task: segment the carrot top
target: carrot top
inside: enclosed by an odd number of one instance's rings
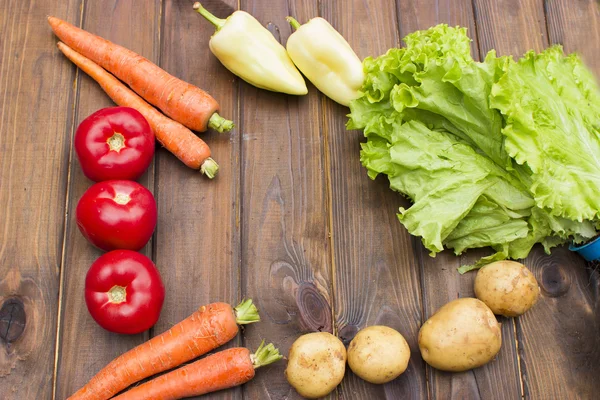
[[[255,353],[250,355],[251,360],[254,368],[256,369],[260,367],[268,365],[277,361],[283,358],[278,349],[271,343],[265,346],[265,341],[263,340],[258,348]]]
[[[251,299],[244,299],[239,305],[234,308],[236,319],[237,324],[240,325],[248,324],[260,321],[258,310]]]
[[[208,127],[215,130],[220,133],[228,132],[234,128],[235,124],[230,120],[228,120],[221,116],[215,111],[209,119],[208,123]]]

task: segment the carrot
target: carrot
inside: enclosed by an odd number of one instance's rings
[[[238,332],[238,324],[246,324],[256,322],[260,320],[257,310],[251,300],[244,300],[234,309],[226,303],[214,303],[201,307],[189,317],[175,325],[167,331],[123,354],[112,361],[95,375],[85,386],[72,395],[69,399],[106,400],[132,384],[140,380],[163,371],[171,369],[183,363],[198,357],[230,341]]]
[[[190,168],[199,169],[211,179],[215,176],[219,168],[217,163],[210,157],[211,153],[208,145],[191,131],[179,123],[168,118],[147,103],[113,76],[96,64],[67,46],[63,42],[58,42],[57,46],[65,56],[95,80],[114,102],[120,105],[134,108],[140,112],[149,123],[157,139],[162,145],[176,156]]]
[[[130,50],[88,32],[55,17],[49,16],[48,21],[53,31],[59,39],[77,52],[104,68],[128,85],[145,100],[161,109],[168,116],[193,130],[204,131],[209,127],[220,132],[228,131],[233,128],[233,123],[218,115],[219,105],[210,95],[197,87],[181,80],[171,75],[147,59]]]
[[[156,399],[171,400],[200,395],[244,384],[255,376],[255,369],[277,361],[282,358],[277,349],[271,344],[264,346],[264,340],[254,355],[247,348],[232,348],[211,355],[151,380],[126,392],[114,398],[116,400],[152,400]]]

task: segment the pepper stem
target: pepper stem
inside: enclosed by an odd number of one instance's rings
[[[219,133],[228,132],[235,126],[232,120],[228,120],[221,116],[217,113],[213,113],[208,122],[208,127],[215,130],[219,132]]]
[[[216,29],[216,31],[219,31],[224,25],[226,21],[225,19],[222,19],[215,16],[203,7],[200,2],[195,2],[193,5],[193,9],[203,16],[206,19],[214,25]]]
[[[287,16],[286,19],[295,30],[299,29],[301,25],[297,20],[290,16]]]
[[[234,308],[236,319],[237,324],[242,325],[261,321],[258,311],[256,307],[253,303],[251,299],[244,299],[239,305]]]
[[[216,175],[218,171],[219,167],[215,160],[209,157],[208,157],[202,164],[200,168],[201,173],[206,175],[209,179],[213,179]]]
[[[268,365],[279,360],[283,358],[278,349],[271,343],[265,346],[263,340],[261,344],[255,353],[250,355],[250,358],[255,369]]]

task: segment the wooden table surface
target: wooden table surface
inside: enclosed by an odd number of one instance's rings
[[[394,214],[405,201],[388,189],[385,179],[370,182],[358,159],[361,132],[345,132],[347,109],[328,100],[310,85],[308,96],[293,97],[257,89],[232,76],[211,54],[207,45],[214,28],[193,11],[191,1],[1,0],[0,5],[0,269],[0,334],[10,340],[0,339],[0,396],[4,399],[64,399],[82,385],[112,358],[172,326],[203,304],[214,301],[238,302],[244,297],[253,297],[261,312],[263,322],[250,326],[228,345],[255,348],[263,338],[273,342],[285,353],[301,332],[330,330],[346,341],[365,325],[384,324],[398,329],[409,342],[413,354],[407,371],[397,380],[382,386],[367,384],[348,372],[332,399],[591,399],[600,397],[599,279],[578,257],[561,247],[548,257],[537,247],[525,262],[540,281],[543,297],[535,308],[520,319],[502,319],[503,347],[496,360],[481,368],[463,373],[443,373],[426,366],[418,352],[417,333],[422,322],[449,299],[473,295],[473,273],[460,277],[455,268],[486,253],[473,251],[460,258],[445,252],[434,259],[403,228]],[[94,82],[61,55],[44,17],[55,15],[142,54],[176,76],[207,90],[222,104],[222,114],[238,124],[230,135],[204,134],[222,168],[214,182],[189,169],[164,149],[159,150],[150,169],[139,181],[155,194],[160,217],[154,237],[143,251],[157,263],[166,287],[166,300],[159,322],[144,334],[125,336],[105,332],[89,316],[83,298],[85,272],[101,253],[86,242],[77,229],[73,212],[79,198],[92,183],[83,176],[72,147],[73,128],[92,112],[113,104]],[[284,18],[290,14],[303,21],[320,14],[348,39],[360,57],[376,56],[397,45],[405,34],[442,22],[468,27],[476,58],[495,48],[499,54],[520,55],[530,49],[540,50],[552,43],[562,43],[568,51],[579,50],[598,76],[600,72],[600,13],[594,0],[280,0],[205,1],[205,6],[223,18],[239,7],[250,12],[284,42],[291,32]],[[285,361],[259,371],[251,383],[206,398],[233,399],[298,399],[283,376]],[[19,305],[24,304],[26,324],[19,338],[20,324]]]

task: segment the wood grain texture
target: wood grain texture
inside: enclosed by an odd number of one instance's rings
[[[572,0],[568,1],[560,0],[547,0],[544,2],[548,33],[550,43],[555,43],[562,44],[566,52],[576,51],[580,53],[585,61],[596,74],[600,78],[600,8],[598,1],[590,0]]]
[[[482,367],[473,370],[460,373],[450,373],[438,371],[428,366],[431,399],[472,399],[521,398],[521,381],[514,320],[505,318],[497,318],[502,325],[502,347],[494,360]],[[424,307],[428,318],[445,304],[457,298],[474,297],[474,284],[475,272],[460,276],[456,270],[460,265],[471,264],[483,256],[488,255],[490,250],[471,250],[461,257],[457,257],[450,251],[445,251],[439,254],[433,260],[423,251],[423,279]]]
[[[244,345],[254,351],[262,339],[273,342],[285,356],[293,342],[300,334],[319,330],[332,332],[331,272],[328,239],[328,224],[322,135],[320,129],[320,96],[312,86],[307,96],[290,96],[257,89],[240,81],[242,112],[240,128],[242,132],[242,250],[243,282],[245,295],[256,299],[263,321],[247,329],[244,336]],[[292,15],[302,22],[317,14],[316,1],[298,1],[291,3],[247,0],[241,2],[241,8],[252,14],[284,44],[292,30],[284,17]],[[244,396],[249,399],[284,398],[300,398],[284,378],[285,361],[258,371],[256,377],[244,387]]]
[[[547,36],[542,1],[532,0],[516,2],[505,0],[494,2],[474,0],[474,8],[481,59],[491,49],[495,49],[498,55],[513,55],[516,59],[530,49],[541,51],[547,44]],[[526,372],[522,369],[517,372],[517,368],[524,368],[520,358],[514,355],[515,345],[518,352],[522,357],[522,337],[517,334],[517,344],[515,344],[516,320],[512,319],[500,318],[502,323],[503,347],[496,361],[503,366],[504,373],[511,377],[496,381],[502,383],[493,387],[490,395],[495,397],[497,390],[506,389],[506,382],[511,383],[511,390],[527,397],[529,394],[526,388]],[[517,383],[512,374],[521,374],[518,388],[514,387]],[[507,344],[507,335],[510,339],[510,355],[506,354]],[[540,250],[535,248],[532,254],[537,254]]]
[[[247,328],[226,346],[244,345],[254,351],[262,339],[273,342],[285,355],[299,334],[317,330],[333,331],[347,343],[364,325],[383,324],[399,329],[411,346],[412,356],[408,371],[392,383],[380,386],[367,384],[347,370],[345,379],[330,399],[485,399],[508,398],[544,399],[593,399],[600,390],[597,361],[600,357],[600,275],[563,247],[546,256],[537,246],[525,262],[542,286],[542,299],[530,312],[517,319],[502,319],[504,344],[498,358],[483,368],[460,374],[442,373],[424,365],[416,340],[420,324],[443,304],[457,297],[472,296],[474,273],[459,277],[455,267],[478,259],[485,251],[471,251],[459,258],[446,251],[430,259],[417,239],[411,238],[394,215],[406,201],[389,189],[386,179],[369,180],[358,159],[361,133],[345,131],[347,109],[332,102],[309,84],[309,94],[298,98],[253,88],[228,72],[207,49],[213,27],[192,10],[192,0],[152,0],[148,2],[66,0],[53,2],[2,0],[0,10],[0,399],[52,399],[66,398],[115,356],[180,321],[201,305],[214,301],[239,302],[243,296],[255,299],[264,320]],[[75,225],[74,212],[78,199],[92,183],[84,177],[70,145],[75,125],[93,112],[113,104],[91,79],[81,74],[55,49],[55,41],[44,16],[55,15],[143,54],[171,73],[208,91],[221,103],[221,114],[238,125],[230,134],[202,133],[222,169],[214,182],[189,169],[164,149],[157,150],[156,162],[140,181],[155,192],[159,213],[157,232],[144,252],[154,258],[168,291],[160,321],[151,331],[131,337],[104,332],[89,316],[83,297],[85,272],[101,253],[86,242]],[[284,18],[290,14],[302,22],[320,14],[347,38],[360,57],[376,56],[399,44],[403,35],[441,22],[468,27],[475,58],[491,49],[518,56],[530,49],[541,50],[550,43],[562,43],[567,51],[578,51],[600,77],[600,14],[595,0],[287,0],[206,0],[202,4],[221,18],[241,7],[255,16],[284,43],[291,31]],[[285,360],[260,370],[249,384],[201,398],[224,399],[299,399],[284,377]],[[23,304],[26,322],[22,325],[19,304]]]
[[[347,344],[361,328],[377,324],[389,326],[399,331],[407,340],[411,349],[411,357],[407,371],[397,379],[385,385],[372,385],[358,378],[349,370],[339,389],[340,399],[370,398],[405,399],[421,399],[427,396],[424,364],[418,352],[417,334],[421,321],[421,296],[418,265],[413,250],[411,237],[398,221],[396,214],[400,205],[406,205],[399,194],[391,192],[385,179],[371,181],[359,161],[359,152],[362,135],[359,131],[347,132],[345,128],[347,109],[325,98],[324,103],[324,127],[328,144],[329,170],[335,275],[335,324],[338,334]],[[336,1],[322,2],[322,15],[345,37],[361,59],[370,56],[377,56],[400,44],[394,2],[378,0],[352,2]]]
[[[239,224],[240,202],[240,128],[235,128],[232,132],[221,134],[213,131],[199,134],[210,146],[214,158],[221,166],[214,181],[187,167],[164,148],[157,151],[156,162],[157,168],[155,193],[158,205],[158,222],[154,245],[154,259],[161,272],[166,290],[165,301],[160,319],[151,332],[153,336],[162,333],[191,314],[201,306],[212,302],[221,301],[236,305],[243,295],[240,290],[240,229]],[[170,0],[164,0],[163,26],[161,50],[161,67],[174,75],[207,91],[220,103],[222,116],[233,120],[239,126],[237,82],[210,52],[207,44],[215,28],[192,9],[193,2]],[[202,4],[217,16],[225,18],[238,6],[236,0],[222,1],[206,1]],[[235,388],[201,398],[241,399],[241,388]],[[225,347],[242,345],[240,334]]]
[[[79,199],[93,183],[84,176],[73,148],[70,175],[68,212],[63,268],[63,287],[61,305],[59,353],[56,376],[56,398],[63,399],[72,394],[115,357],[146,340],[148,336],[147,332],[136,335],[119,335],[103,330],[89,315],[84,299],[85,276],[89,267],[103,252],[89,244],[79,231],[76,224],[75,211]],[[128,48],[154,61],[158,61],[158,35],[160,19],[160,4],[158,0],[150,2],[143,8],[136,7],[134,3],[114,0],[105,2],[85,1],[83,8],[83,28],[91,32]],[[84,119],[100,108],[116,106],[95,82],[79,70],[74,120],[62,123],[70,127],[74,123],[73,130]],[[153,166],[137,181],[153,191]],[[141,251],[151,257],[151,243]],[[78,25],[82,22],[77,17],[69,21]],[[52,35],[53,44],[58,40]],[[64,90],[71,86],[65,86]]]
[[[54,5],[44,1],[15,1],[0,1],[0,308],[11,302],[21,305],[4,309],[2,317],[3,337],[9,329],[9,338],[0,340],[0,396],[4,399],[43,399],[52,397],[52,381],[57,328],[57,301],[59,289],[59,272],[62,253],[70,136],[69,123],[72,113],[74,67],[62,61],[46,23],[46,14],[58,14],[74,19],[78,17],[78,1],[64,1]]]
[[[422,1],[414,0],[407,1],[401,0],[396,0],[399,30],[401,38],[410,33],[416,30],[427,29],[432,26],[442,23],[446,23],[450,26],[462,26],[468,29],[467,33],[472,39],[471,47],[474,58],[478,58],[479,51],[472,4],[471,0],[426,0]]]
[[[597,273],[589,274],[583,259],[564,248],[553,251],[552,256],[547,256],[539,249],[530,256],[526,263],[536,276],[542,290],[542,298],[534,308],[519,319],[518,326],[519,341],[522,348],[522,367],[525,380],[525,391],[530,399],[558,398],[565,399],[587,399],[596,398],[600,389],[600,381],[594,368],[600,356],[600,318],[598,312],[598,290],[600,286]],[[600,14],[594,1],[546,1],[545,6],[549,39],[550,43],[563,43],[566,52],[578,51],[592,68],[596,76],[600,78]]]
[[[473,0],[474,12],[481,57],[483,58],[489,50],[495,49],[498,55],[512,55],[518,58],[527,51],[532,49],[539,51],[546,47],[547,41],[547,34],[542,0],[526,0],[522,1],[506,0],[489,1],[485,0]]]
[[[437,399],[467,399],[513,398],[520,397],[520,380],[513,322],[505,320],[502,331],[504,344],[495,362],[489,364],[485,367],[463,373],[446,373],[427,366],[427,371],[430,397]],[[430,258],[418,239],[413,238],[417,255],[420,261],[423,298],[424,320],[430,317],[435,311],[448,302],[459,297],[473,297],[473,275],[460,276],[455,269],[463,262],[474,262],[482,252],[473,252],[462,259],[447,251]],[[468,28],[468,33],[472,40],[472,54],[475,59],[479,58],[479,49],[471,0],[451,1],[442,1],[431,0],[427,1],[397,1],[400,32],[403,36],[419,29],[426,29],[439,23],[445,23],[451,26],[463,26]]]
[[[558,398],[563,399],[596,399],[600,386],[596,371],[597,361],[600,357],[600,340],[598,336],[600,325],[598,318],[598,285],[597,276],[592,280],[586,270],[584,262],[565,248],[554,249],[551,256],[546,255],[539,249],[530,255],[524,262],[535,275],[542,290],[542,295],[538,303],[518,320],[517,329],[521,349],[521,366],[524,378],[524,390],[527,398],[536,399]]]

